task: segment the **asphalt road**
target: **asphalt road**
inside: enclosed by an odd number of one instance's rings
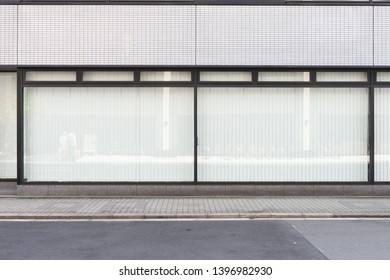
[[[322,220],[318,221],[296,220],[261,220],[209,221],[107,221],[89,222],[76,221],[32,222],[25,221],[9,222],[0,222],[0,259],[23,259],[27,260],[38,259],[113,259],[117,260],[124,259],[273,259],[281,260],[288,259],[304,260],[309,259],[390,259],[390,220]]]

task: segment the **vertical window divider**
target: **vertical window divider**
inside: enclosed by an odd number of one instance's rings
[[[25,71],[18,69],[17,72],[17,184],[23,184],[24,180],[24,107],[23,86],[23,82],[25,78]]]
[[[253,70],[252,73],[252,84],[256,85],[258,82],[258,70]]]
[[[135,70],[134,73],[134,81],[132,82],[136,83],[139,83],[140,81],[140,70]]]
[[[310,83],[312,84],[316,83],[316,71],[310,71]]]
[[[369,166],[368,175],[369,183],[372,184],[375,182],[375,101],[374,90],[375,76],[375,72],[376,71],[372,70],[368,72],[370,86],[369,87],[369,145],[368,149],[369,151]]]
[[[198,75],[198,71],[193,69],[192,74],[192,79],[194,90],[194,139],[194,183],[196,184],[198,181],[198,175],[197,177],[198,169],[198,142],[197,123],[198,116],[197,111],[197,91]]]
[[[83,79],[83,70],[77,70],[76,73],[76,80],[77,84],[78,84],[82,83]]]

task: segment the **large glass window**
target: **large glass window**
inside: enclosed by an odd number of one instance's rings
[[[276,82],[274,81],[283,82],[309,82],[310,80],[310,73],[308,72],[293,72],[289,71],[279,72],[264,72],[264,71],[258,73],[258,80],[264,82]]]
[[[317,72],[317,81],[322,82],[366,82],[367,80],[367,73],[365,72]]]
[[[201,71],[200,74],[200,81],[203,82],[251,82],[252,80],[252,73],[248,71],[246,72],[236,72],[232,71],[228,72],[212,71]]]
[[[198,88],[198,181],[368,181],[368,156],[367,152],[368,136],[368,90],[364,88]]]
[[[112,81],[121,81],[119,82],[126,81],[133,81],[134,79],[134,73],[131,71],[84,71],[83,74],[83,81],[96,81],[100,82],[105,81],[103,82]]]
[[[65,81],[69,82],[76,81],[76,71],[29,71],[27,72],[26,73],[26,81],[32,81],[36,82],[45,81],[53,81],[57,82],[61,81]]]
[[[140,79],[141,81],[150,82],[166,81],[181,82],[191,82],[191,72],[187,71],[142,71],[140,74]]]
[[[29,181],[193,181],[194,161],[194,137],[193,88],[156,87],[152,88],[121,88],[93,87],[83,88],[71,87],[67,88],[35,87],[26,87],[24,91],[25,123],[24,134],[25,150],[24,177]]]
[[[16,178],[16,164],[17,144],[16,136],[17,130],[16,121],[17,117],[16,110],[16,92],[17,84],[16,73],[10,73],[0,72],[0,179],[12,179]]]
[[[375,181],[390,181],[390,110],[389,112],[390,104],[390,88],[376,88],[375,91]]]

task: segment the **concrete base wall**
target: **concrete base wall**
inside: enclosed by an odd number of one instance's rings
[[[6,190],[11,189],[16,190],[17,186],[16,180],[15,182],[0,182],[0,190]]]
[[[244,185],[224,185],[219,185],[17,185],[17,195],[22,196],[390,196],[390,185]]]
[[[0,182],[0,196],[3,195],[16,195],[17,191],[17,185],[16,181],[14,182]]]

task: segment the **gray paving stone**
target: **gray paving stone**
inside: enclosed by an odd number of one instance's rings
[[[51,218],[64,219],[68,218],[77,219],[112,219],[130,219],[195,218],[304,218],[357,217],[390,217],[390,197],[255,197],[155,197],[101,198],[40,198],[34,197],[33,199],[20,197],[10,198],[0,198],[0,219],[23,218],[43,219]]]

